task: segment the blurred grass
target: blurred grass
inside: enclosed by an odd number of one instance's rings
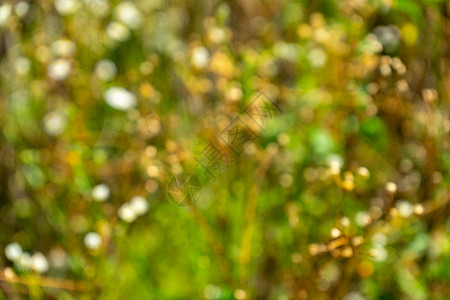
[[[449,141],[449,69],[450,2],[437,0],[327,1],[248,0],[224,1],[183,1],[137,0],[132,2],[100,0],[42,0],[38,1],[5,1],[0,4],[0,225],[0,298],[10,299],[448,299],[450,294]],[[195,159],[208,143],[217,142],[224,128],[262,91],[281,109],[282,115],[266,120],[254,143],[248,145],[241,155],[236,155],[224,144],[219,149],[234,159],[218,177],[207,176]],[[202,183],[200,197],[193,207],[177,207],[167,194],[169,180],[183,173],[195,175]],[[104,58],[110,60],[118,71],[102,70],[97,63]],[[115,94],[118,99],[108,99],[107,91],[120,86],[131,94]],[[150,207],[135,205],[134,196],[143,196]],[[107,196],[95,191],[100,184],[107,184]]]

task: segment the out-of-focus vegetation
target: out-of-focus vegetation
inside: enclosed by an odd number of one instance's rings
[[[0,4],[0,283],[1,299],[301,299],[449,299],[450,295],[450,151],[449,89],[450,85],[450,3],[438,0],[321,0],[299,1],[275,0],[138,0],[131,2],[112,0],[3,0]],[[283,113],[267,121],[255,141],[238,157],[225,148],[234,159],[219,177],[207,178],[194,158],[207,144],[214,141],[237,113],[242,111],[260,91],[266,93]],[[166,194],[169,181],[190,170],[202,181],[200,197],[193,207],[175,206]]]

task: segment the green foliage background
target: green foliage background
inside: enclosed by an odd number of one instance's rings
[[[449,171],[450,3],[438,0],[327,0],[293,1],[281,0],[185,1],[139,0],[128,2],[101,0],[42,0],[26,2],[2,1],[0,5],[0,286],[3,299],[433,299],[450,299]],[[281,109],[282,115],[269,119],[255,142],[237,157],[224,146],[222,150],[235,159],[219,177],[206,176],[194,157],[262,91]],[[202,180],[201,195],[195,206],[181,207],[173,204],[167,194],[169,180],[182,172],[190,172]],[[13,261],[3,254],[10,243],[17,243],[30,255],[40,251],[49,262],[49,270],[40,273],[21,260]],[[121,87],[136,95],[137,105],[124,111],[107,104],[105,92],[112,87]],[[130,223],[120,217],[119,209],[135,195],[144,196],[149,204],[149,211]],[[115,63],[117,74],[105,80],[99,75],[97,62],[105,58]],[[71,69],[61,80],[52,76],[51,63],[62,57]],[[140,18],[136,27],[132,17],[120,18],[119,6],[125,2],[138,10]],[[110,188],[110,197],[103,202],[93,200],[92,189],[100,183]],[[72,54],[60,55],[53,42],[66,38],[76,45]],[[119,40],[107,31],[112,22],[121,22],[129,35]],[[100,246],[90,250],[83,239],[91,231],[102,237]],[[55,115],[59,124],[48,121]],[[396,183],[393,191],[388,182]]]

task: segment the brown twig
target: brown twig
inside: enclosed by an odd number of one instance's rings
[[[39,276],[27,278],[22,278],[15,276],[6,275],[3,269],[0,273],[0,281],[11,283],[27,285],[28,286],[36,286],[52,288],[61,289],[72,291],[78,291],[83,292],[87,291],[87,284],[83,282],[79,282],[67,279],[56,278],[50,277],[45,277]]]

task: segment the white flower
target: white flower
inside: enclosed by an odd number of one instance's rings
[[[352,291],[350,292],[344,296],[343,300],[364,300],[366,299],[360,292],[356,291]]]
[[[84,243],[87,248],[93,250],[98,250],[101,246],[102,242],[102,238],[101,237],[98,233],[94,232],[90,232],[84,236]]]
[[[400,38],[400,31],[397,27],[393,25],[388,25],[390,26],[378,26],[374,28],[374,32],[378,39],[386,50],[389,51],[393,51],[399,42]]]
[[[141,21],[141,15],[132,2],[123,2],[118,5],[115,10],[116,15],[118,20],[125,24],[127,26],[132,29],[135,29],[140,25]]]
[[[65,129],[67,124],[67,120],[65,116],[62,112],[57,111],[53,111],[46,114],[43,119],[43,126],[44,130],[47,134],[52,136],[56,136],[62,133]]]
[[[408,218],[410,216],[414,213],[414,206],[411,202],[404,200],[400,200],[396,203],[396,207],[400,216],[404,218]]]
[[[414,205],[414,213],[418,215],[419,215],[423,214],[425,210],[423,205],[419,203],[419,204]]]
[[[213,42],[218,44],[223,42],[226,38],[226,33],[223,29],[216,27],[212,27],[214,28],[209,29],[207,35],[208,33],[208,38]]]
[[[50,77],[55,80],[64,80],[69,74],[71,69],[71,65],[69,61],[65,59],[57,59],[52,62],[49,65],[47,70]]]
[[[98,61],[95,66],[95,74],[100,80],[104,81],[108,81],[112,79],[116,76],[117,72],[117,69],[114,63],[114,62],[111,61],[107,59],[103,59],[99,61]]]
[[[25,16],[29,10],[30,4],[24,1],[17,3],[15,7],[15,12],[17,15],[17,16],[21,18]]]
[[[128,28],[121,23],[119,22],[112,22],[108,24],[107,29],[107,34],[113,39],[118,41],[122,41],[126,40],[129,36],[130,33]]]
[[[387,77],[387,76],[391,75],[392,71],[390,66],[386,64],[384,64],[380,66],[379,69],[380,72],[383,77]]]
[[[38,252],[37,251],[31,258],[31,269],[38,273],[43,273],[49,270],[49,264],[47,259],[42,253]]]
[[[123,88],[119,87],[113,87],[109,89],[108,89],[105,94],[105,99],[108,104],[112,107],[119,110],[124,111],[130,110],[130,109],[135,107],[137,103],[137,99],[135,95],[129,91]]]
[[[337,162],[334,161],[330,163],[330,174],[333,175],[339,175],[341,167]]]
[[[119,218],[126,222],[130,223],[134,221],[137,217],[137,215],[136,213],[129,203],[125,203],[119,208],[118,213]]]
[[[333,228],[331,231],[331,237],[334,238],[339,238],[337,237],[341,236],[341,231],[337,228]]]
[[[55,3],[55,7],[58,12],[62,15],[70,15],[76,12],[80,6],[80,2],[77,0],[56,0]]]
[[[350,220],[346,217],[342,217],[340,220],[340,224],[345,227],[349,227],[350,225]]]
[[[204,290],[204,295],[206,298],[207,299],[218,299],[221,297],[222,293],[221,289],[218,286],[210,284],[206,286]]]
[[[298,57],[296,46],[293,44],[282,42],[276,42],[273,47],[273,52],[275,56],[284,59],[292,61],[296,61]]]
[[[203,47],[195,47],[192,52],[191,63],[197,68],[202,68],[206,66],[208,64],[209,60],[209,53],[207,49]]]
[[[330,173],[333,175],[338,175],[343,165],[343,161],[342,157],[336,154],[332,154],[327,157],[327,160],[330,167]]]
[[[7,3],[0,6],[0,26],[1,26],[5,25],[8,20],[10,16],[12,11],[12,5]]]
[[[73,55],[76,49],[76,45],[73,41],[66,39],[61,39],[52,43],[51,47],[53,52],[57,55],[61,56],[65,56],[67,57]]]
[[[358,246],[362,244],[364,242],[364,238],[361,236],[354,236],[352,239],[352,243],[354,246]]]
[[[98,17],[102,17],[106,16],[109,12],[109,8],[110,9],[108,1],[104,0],[89,0],[87,3],[90,9],[90,11]]]
[[[5,247],[5,255],[9,260],[14,261],[19,259],[23,252],[21,247],[18,243],[14,242],[9,244]]]
[[[100,202],[106,201],[109,197],[110,195],[110,191],[109,187],[105,184],[99,184],[92,189],[91,195],[94,200]]]
[[[370,173],[368,169],[365,167],[359,167],[357,170],[358,174],[362,177],[366,178],[370,177]]]
[[[148,210],[149,209],[149,205],[147,201],[144,197],[140,196],[135,196],[131,198],[130,202],[130,206],[137,215],[141,215],[145,214]]]
[[[391,182],[387,182],[385,186],[385,187],[388,192],[393,194],[394,193],[397,191],[397,185],[395,183]]]
[[[373,256],[376,261],[385,261],[388,256],[388,252],[387,251],[384,247],[383,245],[377,244],[375,247],[370,250],[370,254]]]
[[[362,211],[359,211],[355,216],[355,223],[359,226],[363,227],[367,225],[371,222],[371,218],[366,212]]]
[[[372,34],[367,35],[361,44],[361,50],[366,53],[378,53],[382,51],[383,50],[383,46],[380,42],[375,34],[371,33]]]

